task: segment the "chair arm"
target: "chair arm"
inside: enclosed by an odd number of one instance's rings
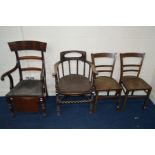
[[[94,64],[92,64],[92,72],[94,76],[98,75],[98,72],[97,72]]]
[[[62,62],[60,61],[59,61],[55,63],[54,66],[54,73],[53,71],[52,75],[55,79],[55,86],[57,89],[59,78],[58,80],[59,76],[58,78],[58,72],[57,74],[58,70],[58,65]]]
[[[14,87],[13,80],[11,73],[12,73],[18,68],[18,64],[16,64],[16,66],[10,70],[6,72],[1,76],[1,80],[4,81],[4,79],[7,75],[10,81],[10,89],[12,89]]]
[[[96,70],[95,66],[93,66],[95,65],[90,62],[86,60],[85,62],[86,62],[91,66],[93,75],[95,75],[95,77],[98,73]]]
[[[4,78],[7,76],[11,75],[11,73],[15,71],[18,67],[18,64],[16,64],[16,66],[10,70],[6,72],[1,76],[1,80],[4,81]]]
[[[57,77],[57,75],[58,69],[57,71],[58,65],[62,62],[59,61],[55,63],[54,66],[54,73],[53,71],[52,76]]]

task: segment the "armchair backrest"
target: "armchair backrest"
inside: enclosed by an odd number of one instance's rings
[[[69,51],[64,51],[60,53],[60,60],[61,62],[65,61],[76,60],[78,61],[79,60],[85,61],[86,59],[86,52],[85,51],[71,50]],[[74,56],[76,55],[72,56],[68,56],[71,54],[77,54],[80,56]]]
[[[90,79],[91,81],[92,79],[92,64],[88,61],[86,59],[86,53],[85,51],[71,50],[70,51],[66,51],[60,52],[60,60],[59,62],[55,64],[55,71],[57,75],[58,80],[62,77],[67,75],[74,74],[81,75],[86,77]]]
[[[45,67],[44,52],[46,51],[46,47],[47,43],[43,42],[35,41],[16,41],[14,42],[9,42],[8,44],[10,48],[11,51],[15,52],[16,58],[17,63],[19,68],[20,81],[24,80],[23,79],[23,75],[22,72],[25,71],[40,71],[42,76],[43,74],[46,78],[45,71]],[[25,61],[23,60],[40,60],[42,63],[42,67],[26,67],[22,68],[21,65],[21,61]],[[41,56],[33,56],[31,55],[19,56],[19,52],[22,51],[27,51],[30,50],[35,51],[39,51],[41,52]]]

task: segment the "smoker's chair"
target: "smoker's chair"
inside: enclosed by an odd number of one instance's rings
[[[139,76],[143,62],[145,54],[146,53],[121,53],[120,56],[121,72],[120,79],[120,83],[122,86],[123,90],[125,94],[124,101],[123,100],[122,110],[124,110],[127,100],[128,97],[132,98],[137,97],[145,97],[143,108],[144,109],[146,108],[147,104],[147,100],[148,100],[152,89],[150,85],[142,79]],[[143,96],[135,96],[133,93],[137,91],[143,91],[147,94]],[[137,75],[133,75],[134,72]],[[132,59],[137,59],[133,61]],[[127,62],[127,60],[129,61],[131,62]],[[128,94],[131,93],[130,95]]]
[[[45,99],[45,97],[48,96],[46,81],[45,64],[44,57],[44,53],[46,50],[46,43],[37,41],[16,41],[14,42],[9,42],[8,44],[10,48],[11,51],[15,52],[16,58],[16,64],[14,68],[8,71],[1,76],[1,80],[4,80],[5,77],[8,77],[10,81],[10,91],[6,94],[6,98],[8,102],[10,110],[13,116],[15,116],[16,112],[20,111],[29,112],[37,112],[39,109],[39,103],[41,103],[41,107],[44,116],[46,116]],[[22,68],[21,61],[25,61],[26,60],[41,61],[42,63],[41,67],[26,67]],[[34,72],[40,72],[40,77],[37,81],[37,79],[32,80],[26,79],[23,78],[23,72],[27,72],[28,73],[27,71],[31,71],[31,75],[33,71]],[[12,74],[12,73],[17,70],[18,70],[20,79],[18,83],[14,86],[14,82]],[[28,56],[29,49],[31,52],[33,51],[33,56]],[[19,55],[23,52],[20,52],[23,51],[27,55],[21,56]],[[34,56],[37,52],[38,51],[39,51],[40,56]]]
[[[65,51],[60,53],[60,61],[56,63],[54,68],[56,72],[52,75],[55,77],[56,95],[57,113],[59,116],[60,112],[60,105],[63,104],[83,103],[89,103],[90,105],[90,112],[94,111],[93,110],[92,108],[94,103],[93,84],[93,79],[92,72],[93,68],[92,64],[88,61],[86,59],[86,52],[84,51],[75,51],[71,50],[73,51]]]
[[[115,63],[116,59],[116,53],[93,53],[91,55],[93,65],[94,63],[95,68],[98,73],[98,75],[96,75],[94,79],[95,79],[95,87],[96,95],[95,106],[94,110],[96,110],[96,106],[98,99],[102,97],[107,98],[118,98],[118,100],[116,108],[118,111],[120,107],[120,103],[121,91],[122,89],[119,83],[112,77]],[[100,95],[99,97],[99,93],[104,93],[102,92],[106,92],[106,95]],[[116,94],[112,95],[109,95],[110,92],[114,92]],[[105,74],[108,73],[110,74]],[[98,60],[98,64],[97,62]]]

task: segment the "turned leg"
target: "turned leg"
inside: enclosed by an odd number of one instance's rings
[[[107,96],[109,96],[109,89],[107,92]]]
[[[56,106],[57,116],[60,116],[60,108],[59,97],[57,93],[56,96]]]
[[[121,110],[124,111],[124,110],[127,100],[129,92],[128,89],[125,94],[125,95],[123,103]]]
[[[58,102],[56,106],[57,116],[60,116],[60,104]]]
[[[47,115],[45,103],[45,97],[41,97],[40,100],[42,110],[43,116],[45,116],[46,118]]]
[[[115,95],[117,98],[118,93],[116,90]]]
[[[95,114],[96,110],[96,106],[98,101],[99,93],[100,92],[96,91],[95,101],[93,105],[93,111]]]
[[[121,91],[123,90],[118,90],[117,89],[116,94],[118,94],[118,101],[116,106],[116,110],[119,111],[120,111],[121,103]]]
[[[48,96],[47,84],[45,82],[45,88],[46,96]]]
[[[94,94],[91,94],[92,100],[90,103],[90,109],[89,113],[92,114],[94,112],[93,108],[94,110],[95,99]]]
[[[143,109],[146,109],[146,107],[148,103],[149,97],[152,89],[149,89],[145,98],[144,102]]]
[[[13,98],[9,97],[11,98],[7,97],[6,96],[7,103],[8,103],[11,114],[12,117],[15,117],[16,114],[15,109],[13,102]]]
[[[134,90],[132,90],[131,95],[132,97],[134,93]]]

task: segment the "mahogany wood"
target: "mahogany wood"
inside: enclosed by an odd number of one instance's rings
[[[42,111],[44,116],[46,116],[45,97],[48,96],[47,86],[46,81],[46,73],[44,55],[43,53],[46,51],[46,45],[48,45],[44,42],[35,41],[31,41],[27,40],[29,41],[21,41],[9,42],[8,44],[10,48],[11,51],[15,52],[16,58],[16,64],[14,68],[8,71],[1,76],[1,80],[4,80],[5,77],[8,77],[10,81],[10,92],[6,94],[6,98],[8,102],[10,110],[13,116],[15,116],[15,113],[19,111],[24,111],[37,112],[39,108],[39,102],[41,105]],[[34,80],[32,81],[23,79],[23,75],[22,71],[40,71],[40,80]],[[26,60],[38,60],[42,62],[42,68],[34,67],[21,68],[21,61],[25,61]],[[22,56],[20,57],[18,53],[23,50],[26,51],[30,50],[42,52],[41,53],[41,57],[37,56]],[[11,74],[15,71],[18,69],[20,78],[20,80],[15,87],[14,84],[13,78]]]

